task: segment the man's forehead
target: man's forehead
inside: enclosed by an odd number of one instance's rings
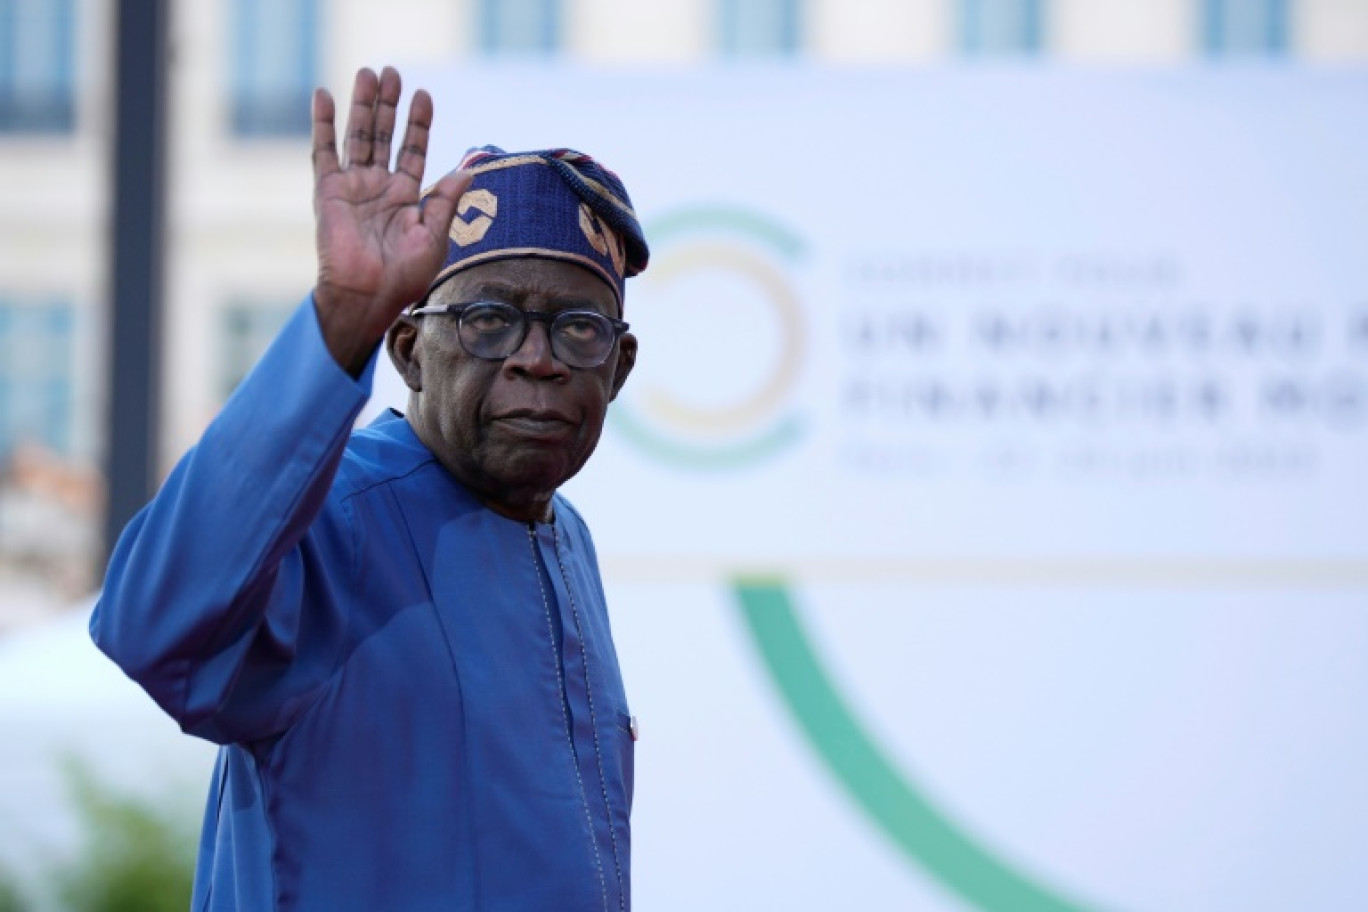
[[[452,275],[437,288],[430,297],[430,302],[439,304],[464,303],[479,299],[502,300],[517,303],[531,297],[543,298],[559,307],[578,306],[607,311],[615,310],[615,292],[600,277],[586,269],[571,263],[534,257],[514,257],[478,265]]]

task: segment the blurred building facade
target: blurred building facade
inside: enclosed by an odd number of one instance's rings
[[[167,470],[207,423],[312,283],[313,261],[308,142],[310,92],[322,83],[344,98],[355,67],[391,62],[428,64],[495,57],[544,58],[599,65],[697,65],[720,59],[777,59],[835,65],[919,66],[958,60],[1022,59],[1146,66],[1275,58],[1324,66],[1368,62],[1368,0],[652,0],[388,0],[205,0],[172,3],[166,299],[160,465]],[[105,0],[0,0],[0,631],[46,613],[97,586],[106,350],[113,4]]]

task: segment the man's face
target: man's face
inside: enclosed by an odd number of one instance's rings
[[[388,335],[391,358],[411,391],[408,418],[419,438],[457,479],[499,513],[521,520],[546,519],[552,493],[581,468],[596,446],[609,402],[614,398],[634,364],[637,344],[632,334],[623,335],[602,366],[586,369],[572,368],[553,357],[546,325],[530,321],[524,344],[504,361],[480,360],[464,351],[457,332],[457,318],[446,315],[402,317]],[[437,288],[427,304],[460,304],[481,301],[507,302],[528,311],[593,310],[611,317],[620,317],[612,289],[600,278],[575,264],[537,258],[518,258],[477,265],[457,274]]]

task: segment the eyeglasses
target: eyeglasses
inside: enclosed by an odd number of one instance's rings
[[[465,351],[475,357],[486,360],[503,360],[515,353],[525,341],[530,321],[546,324],[553,356],[571,368],[596,368],[607,359],[618,338],[630,328],[628,323],[588,310],[567,310],[554,313],[527,311],[510,304],[498,302],[473,302],[460,304],[422,306],[412,311],[411,316],[442,314],[458,317],[458,336]]]

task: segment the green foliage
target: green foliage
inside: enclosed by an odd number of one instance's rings
[[[0,912],[29,912],[30,907],[19,888],[18,884],[6,870],[0,867]]]
[[[184,912],[190,904],[196,843],[193,821],[183,814],[113,792],[95,783],[82,766],[68,766],[73,797],[84,827],[84,847],[79,856],[57,868],[51,873],[64,908],[73,912]],[[0,912],[8,910],[0,898]]]

